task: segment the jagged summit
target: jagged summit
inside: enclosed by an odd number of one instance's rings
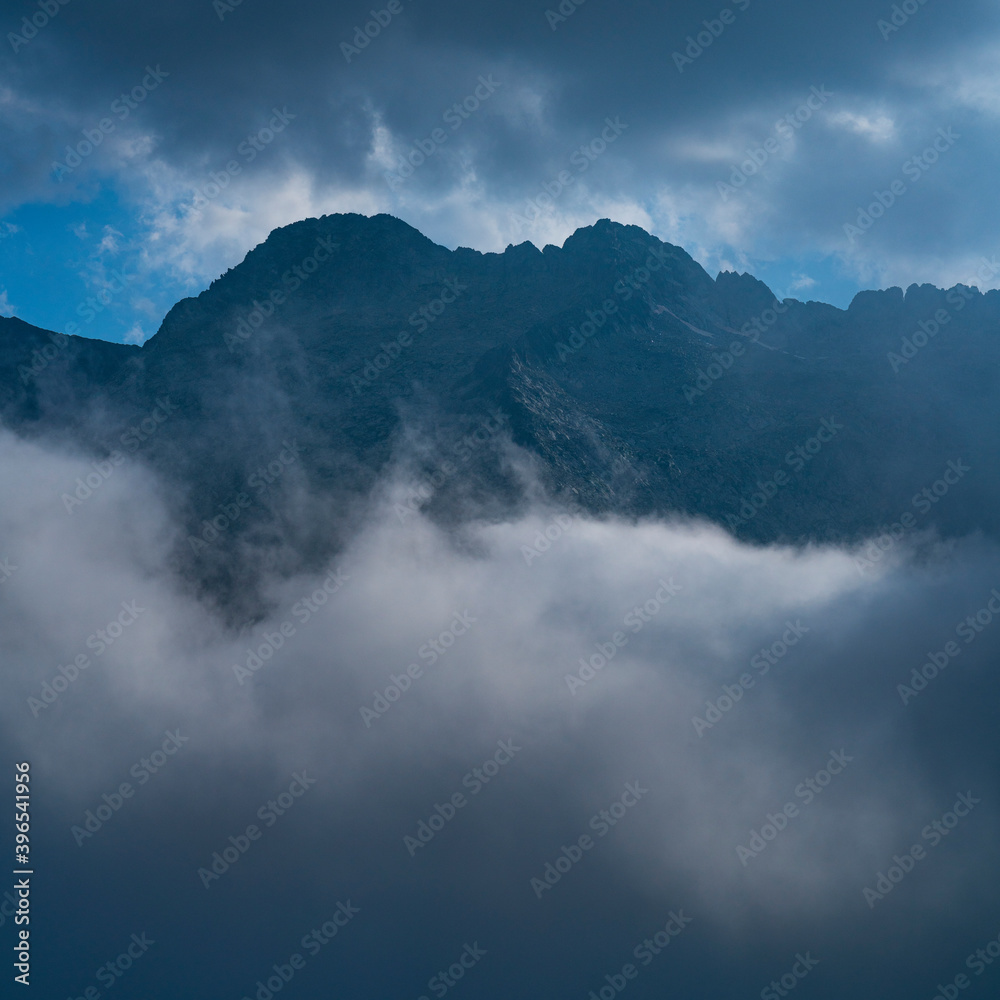
[[[178,302],[143,348],[58,336],[13,319],[0,320],[0,420],[20,434],[72,439],[99,458],[121,448],[122,431],[170,399],[169,417],[134,453],[172,485],[181,518],[196,526],[239,491],[255,468],[290,439],[302,446],[295,481],[325,517],[294,524],[284,521],[288,507],[260,501],[214,549],[177,555],[205,585],[236,591],[242,538],[285,540],[308,561],[339,545],[349,520],[420,426],[424,440],[416,466],[431,474],[455,440],[501,413],[503,432],[436,490],[428,508],[437,517],[488,516],[519,502],[524,485],[496,445],[501,436],[528,454],[545,488],[566,505],[630,516],[681,514],[708,518],[749,539],[852,539],[893,521],[959,455],[978,471],[921,522],[943,532],[1000,531],[1000,514],[987,499],[997,493],[1000,293],[922,285],[859,293],[848,309],[784,299],[748,273],[721,272],[714,280],[685,252],[635,227],[604,219],[575,231],[561,247],[509,246],[502,254],[442,247],[396,217],[347,214],[308,219],[277,230],[201,294]],[[814,453],[799,454],[830,422],[839,430]]]

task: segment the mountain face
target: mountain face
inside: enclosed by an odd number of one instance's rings
[[[122,346],[42,331],[15,319],[0,320],[0,416],[15,433],[86,449],[98,481],[126,462],[140,460],[153,467],[188,534],[175,544],[175,561],[189,579],[227,605],[280,558],[288,571],[320,562],[344,541],[391,470],[410,488],[393,497],[400,517],[420,506],[439,519],[496,516],[518,506],[540,483],[557,504],[598,514],[701,516],[753,541],[853,541],[897,525],[896,532],[934,528],[941,534],[1000,533],[1000,516],[991,500],[999,490],[1000,293],[920,286],[859,294],[846,312],[817,302],[777,301],[767,286],[747,274],[721,273],[714,281],[688,254],[638,229],[604,220],[573,234],[562,247],[511,246],[502,254],[443,249],[395,217],[339,215],[304,221],[277,231],[199,296],[178,302],[143,348]],[[86,477],[59,492],[71,517],[89,494]]]

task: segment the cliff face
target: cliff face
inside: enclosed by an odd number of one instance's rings
[[[53,437],[86,448],[98,462],[116,454],[148,461],[172,488],[171,502],[196,540],[205,523],[242,493],[252,501],[210,547],[180,543],[176,559],[204,584],[225,590],[246,582],[245,551],[291,546],[306,564],[338,546],[391,460],[405,456],[410,476],[430,476],[475,428],[494,427],[433,493],[428,508],[443,519],[495,513],[519,504],[524,484],[499,445],[507,433],[532,457],[536,475],[564,503],[595,512],[702,515],[756,541],[853,539],[910,516],[947,534],[1000,530],[996,508],[1000,294],[923,286],[860,294],[846,312],[817,302],[776,301],[767,286],[748,275],[709,276],[688,254],[634,227],[603,220],[570,236],[562,248],[524,244],[500,254],[444,249],[394,217],[343,215],[312,219],[278,230],[199,296],[178,303],[142,349],[52,334],[16,320],[0,320],[0,411],[4,424],[21,435]],[[311,498],[308,504],[286,502],[295,489]]]

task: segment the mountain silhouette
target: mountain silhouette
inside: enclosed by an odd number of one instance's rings
[[[504,516],[544,490],[556,507],[626,517],[685,515],[706,518],[753,542],[850,542],[888,531],[997,534],[1000,292],[924,285],[860,293],[846,311],[821,303],[780,300],[751,275],[723,272],[714,279],[684,251],[637,228],[604,220],[575,232],[561,248],[523,243],[498,254],[440,247],[397,218],[348,214],[310,219],[279,229],[200,295],[177,302],[142,348],[61,335],[12,319],[0,319],[0,415],[6,427],[27,438],[48,440],[85,455],[93,471],[61,492],[68,516],[77,516],[97,485],[129,461],[153,467],[184,530],[175,547],[175,565],[224,604],[254,584],[264,567],[292,570],[320,563],[347,540],[381,490],[401,518],[419,508],[443,522]]]

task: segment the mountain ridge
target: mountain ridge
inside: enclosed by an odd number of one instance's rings
[[[150,343],[163,329],[174,314],[204,299],[231,276],[256,266],[269,250],[285,250],[293,235],[334,220],[357,220],[367,223],[382,224],[386,221],[398,227],[396,233],[406,232],[417,237],[416,243],[443,255],[473,255],[479,258],[516,259],[516,255],[544,255],[548,252],[572,252],[589,241],[592,236],[610,231],[640,234],[646,240],[680,253],[720,288],[738,287],[745,295],[748,287],[759,291],[759,298],[777,299],[765,282],[748,272],[719,271],[714,279],[680,247],[661,240],[634,224],[622,224],[603,217],[590,226],[580,227],[567,237],[561,247],[549,243],[540,249],[528,239],[519,244],[510,244],[502,251],[481,251],[461,245],[452,250],[434,242],[403,220],[385,213],[369,216],[352,213],[338,213],[304,219],[273,230],[266,239],[248,251],[242,260],[211,281],[201,293],[180,299],[167,312],[157,331],[140,347]],[[1000,289],[982,289],[960,283],[946,288],[927,283],[911,283],[905,290],[900,286],[859,290],[845,309],[814,299],[802,300],[788,295],[781,300],[804,306],[821,306],[845,315],[856,311],[869,303],[887,299],[908,304],[914,294],[931,294],[946,295],[958,289],[969,288],[977,295],[984,297],[1000,293]],[[11,324],[27,327],[46,336],[69,336],[79,340],[117,344],[99,337],[84,337],[36,326],[19,317],[0,317],[0,332]]]
[[[713,279],[689,254],[635,227],[604,220],[577,230],[561,247],[520,244],[497,254],[441,247],[396,217],[351,215],[312,218],[278,230],[197,296],[180,300],[143,347],[66,337],[11,319],[0,322],[0,420],[20,436],[69,442],[100,461],[120,449],[123,429],[146,419],[157,426],[133,453],[162,477],[189,538],[290,440],[299,442],[301,459],[209,550],[181,542],[176,561],[193,580],[221,595],[243,591],[261,551],[292,553],[306,565],[342,545],[388,475],[426,472],[464,434],[501,411],[506,428],[427,501],[427,513],[445,523],[514,510],[529,495],[502,442],[509,440],[553,503],[597,515],[707,518],[749,541],[852,542],[892,524],[949,461],[966,460],[977,470],[921,523],[945,535],[1000,531],[1000,516],[987,500],[1000,484],[991,458],[1000,444],[996,407],[1000,353],[1000,292],[920,285],[859,293],[845,311],[823,303],[776,299],[768,286],[747,273],[721,272]],[[830,424],[843,428],[805,459],[798,455]],[[308,517],[293,497],[309,497]]]

